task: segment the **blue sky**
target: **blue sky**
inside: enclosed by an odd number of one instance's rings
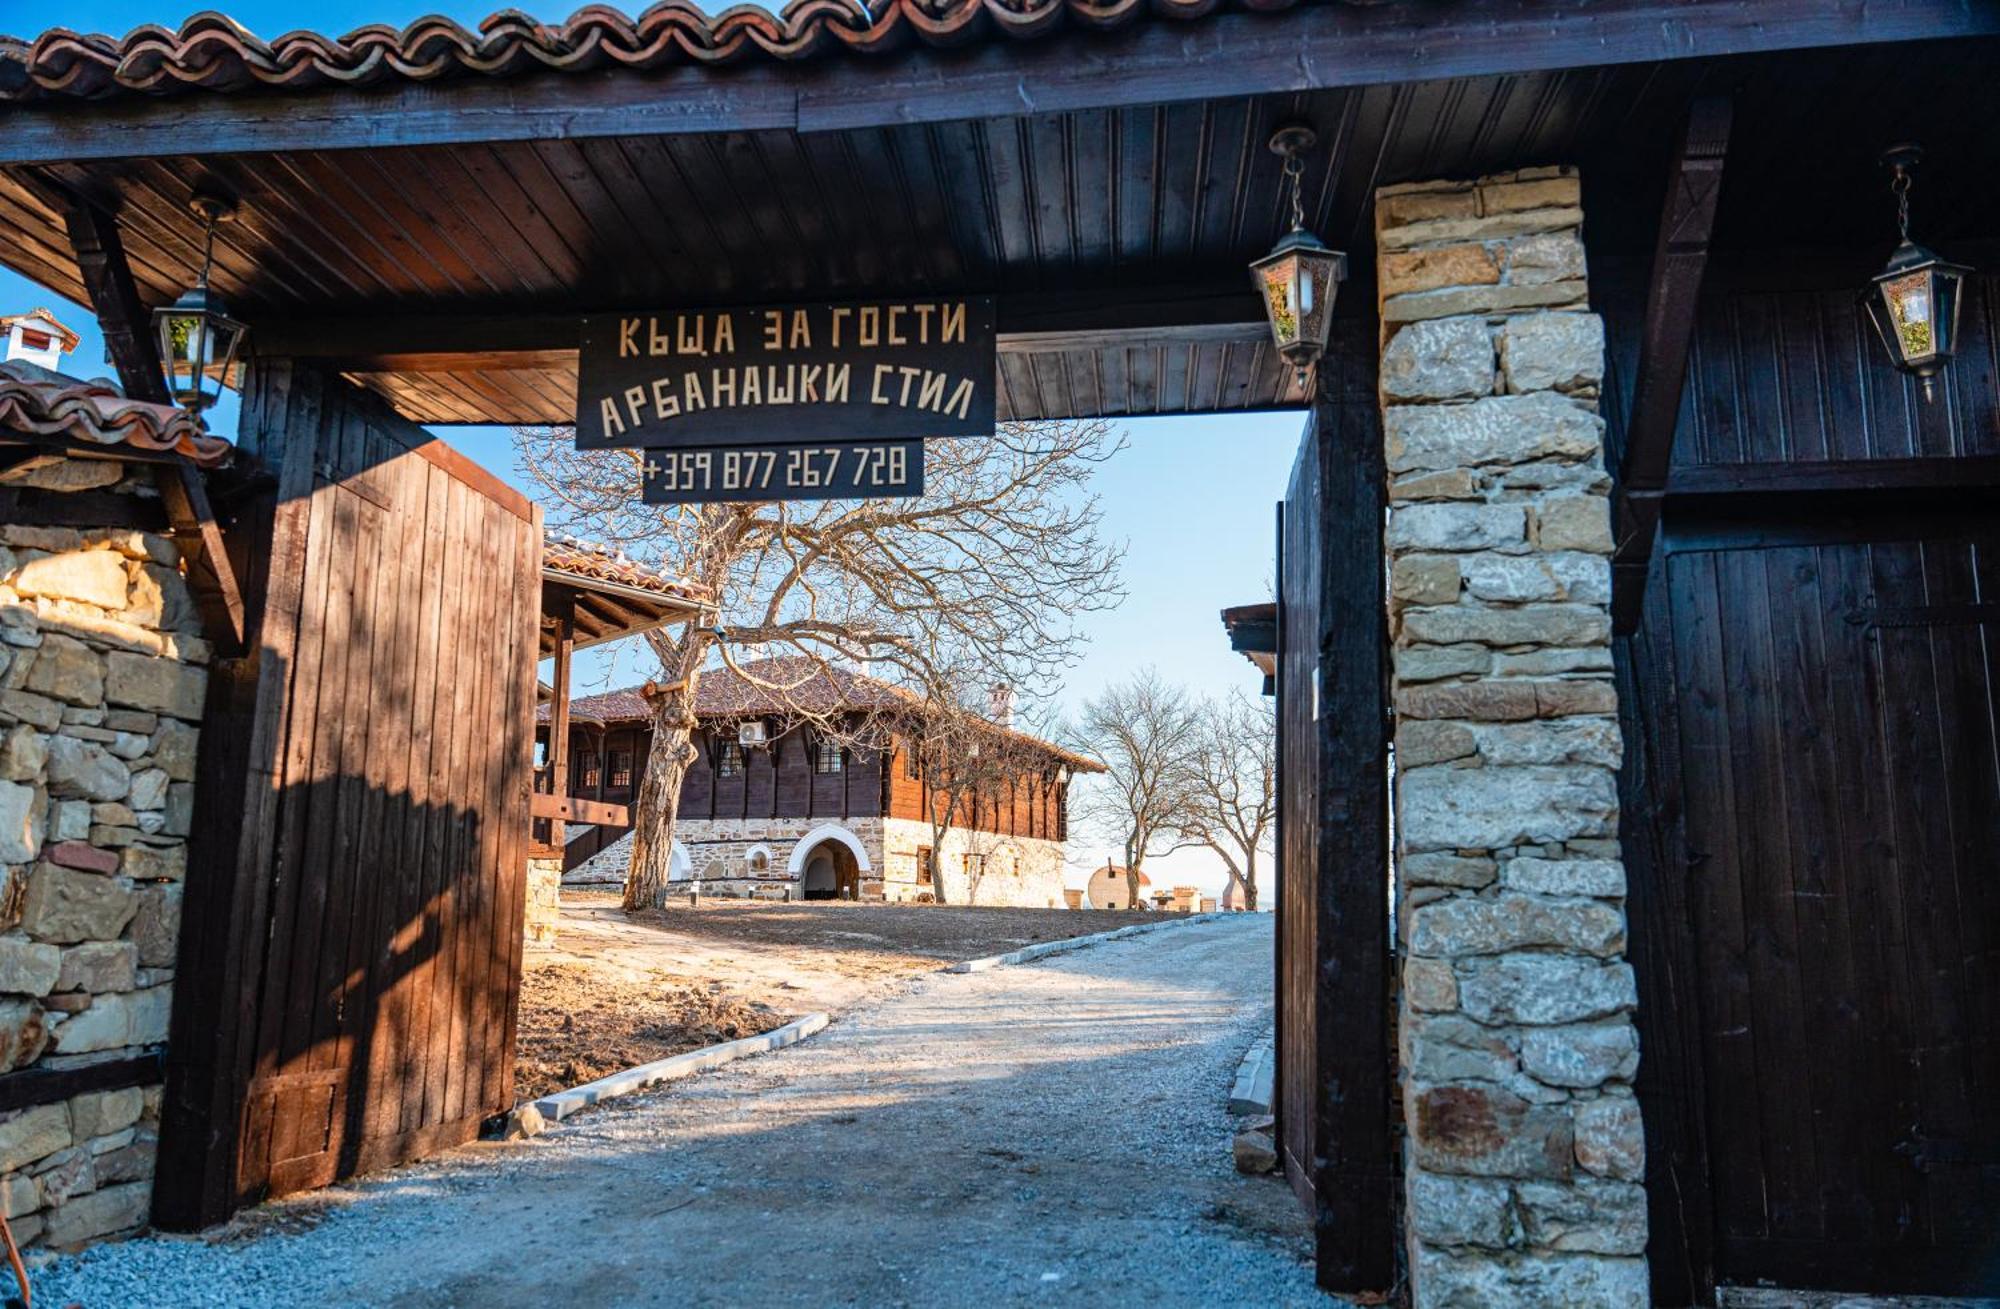
[[[1221,607],[1268,598],[1272,570],[1273,504],[1281,497],[1302,426],[1302,414],[1287,414],[1140,420],[1127,425],[1130,447],[1097,474],[1110,537],[1128,544],[1125,581],[1131,596],[1117,611],[1090,617],[1088,654],[1069,679],[1063,700],[1071,705],[1145,664],[1198,692],[1218,695],[1236,687],[1257,690],[1255,669],[1229,650],[1217,616]],[[499,6],[492,0],[464,4],[445,0],[327,0],[309,7],[292,0],[236,0],[225,11],[264,38],[302,26],[338,33],[369,22],[405,23],[426,13],[442,13],[470,24]],[[158,0],[73,0],[54,9],[29,6],[22,0],[0,0],[0,32],[32,37],[20,15],[77,29],[121,33],[141,23],[178,21],[189,10],[162,9]],[[13,312],[44,302],[86,339],[65,370],[87,376],[107,375],[101,338],[87,312],[10,272],[0,269],[0,312]],[[444,439],[526,491],[505,429],[444,429]],[[1224,880],[1219,861],[1205,852],[1184,852],[1152,866],[1156,882],[1188,881],[1218,892]],[[629,648],[583,675],[599,685],[641,680],[647,673],[643,654]],[[1071,842],[1072,864],[1099,863],[1109,850],[1082,839]],[[575,6],[520,5],[542,18],[563,18]],[[217,415],[220,430],[234,427],[233,404]]]

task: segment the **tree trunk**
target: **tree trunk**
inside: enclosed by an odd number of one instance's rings
[[[1143,843],[1135,843],[1128,840],[1125,851],[1128,889],[1128,910],[1141,908],[1140,893],[1139,889],[1141,872],[1140,865],[1143,861]]]
[[[674,831],[684,774],[697,755],[691,736],[696,723],[693,709],[696,675],[686,674],[680,688],[660,698],[653,707],[652,736],[634,819],[632,857],[625,884],[623,906],[626,911],[662,906],[670,878]]]
[[[1247,867],[1242,879],[1244,895],[1243,901],[1245,912],[1255,912],[1258,908],[1258,892],[1255,877],[1256,862],[1255,857],[1254,845],[1246,862]]]

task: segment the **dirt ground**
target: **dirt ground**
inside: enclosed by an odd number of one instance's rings
[[[528,1100],[676,1053],[768,1030],[810,1011],[842,1012],[890,987],[949,963],[1159,918],[1149,913],[929,906],[713,901],[697,909],[682,905],[627,917],[614,894],[565,890],[556,948],[528,952],[523,983],[516,1068],[518,1097]]]

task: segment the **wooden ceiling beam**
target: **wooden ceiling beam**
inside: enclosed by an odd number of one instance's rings
[[[1616,634],[1636,631],[1668,479],[1699,298],[1709,254],[1732,119],[1730,100],[1711,96],[1693,105],[1672,167],[1652,267],[1636,377],[1615,506],[1613,572],[1613,621]]]
[[[1587,6],[1551,6],[1540,0],[1438,0],[1412,5],[1301,5],[1282,14],[1222,13],[1187,22],[1151,18],[1118,33],[1080,32],[1028,41],[985,39],[963,49],[914,51],[890,57],[747,61],[723,72],[689,64],[639,76],[620,70],[403,83],[306,93],[218,94],[198,90],[93,103],[60,97],[11,105],[0,141],[0,163],[449,145],[473,142],[760,131],[836,131],[1389,84],[1863,44],[2000,35],[2000,7],[1957,0],[1878,0],[1862,5],[1805,0],[1599,0]]]

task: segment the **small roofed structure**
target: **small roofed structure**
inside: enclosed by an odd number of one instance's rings
[[[1221,618],[1233,650],[1241,653],[1264,674],[1263,695],[1274,695],[1276,691],[1278,620],[1276,602],[1231,607],[1221,611]]]
[[[6,342],[0,358],[7,362],[20,361],[51,369],[58,368],[61,357],[77,350],[81,340],[78,334],[60,322],[48,308],[38,307],[22,314],[0,316],[0,335]]]
[[[1151,886],[1150,880],[1142,871],[1135,875],[1140,894],[1133,895],[1130,870],[1107,862],[1104,866],[1093,871],[1086,887],[1086,897],[1091,908],[1110,910],[1145,909],[1144,889]]]

